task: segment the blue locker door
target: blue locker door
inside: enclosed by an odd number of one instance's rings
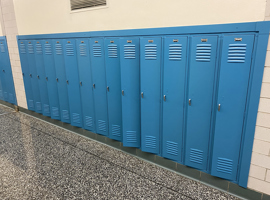
[[[1,40],[0,45],[0,75],[2,90],[3,96],[3,100],[7,102],[9,101],[8,95],[9,93],[8,78],[6,74],[7,74],[6,70],[5,55],[5,49],[3,48],[4,44],[3,44],[4,42],[5,41]]]
[[[140,129],[140,65],[139,38],[120,38],[120,58],[121,76],[122,110],[122,115],[123,137],[123,146],[132,147],[140,147],[141,138]]]
[[[97,133],[100,134],[108,136],[108,122],[107,110],[106,81],[106,77],[104,53],[104,42],[102,38],[92,38],[91,37],[90,42],[91,63],[93,78],[94,100],[95,108],[95,113],[97,125],[96,128]]]
[[[207,166],[208,153],[208,149],[210,133],[211,117],[212,107],[213,91],[215,75],[216,62],[217,46],[218,36],[191,36],[190,55],[189,78],[189,85],[188,94],[186,102],[187,108],[187,116],[186,139],[185,160],[185,164],[189,166],[197,168],[202,170],[206,170]]]
[[[67,81],[68,94],[69,98],[70,113],[71,119],[71,125],[79,127],[82,127],[83,125],[82,117],[81,102],[79,76],[78,72],[77,59],[76,44],[76,40],[74,39],[66,39],[64,40],[65,48],[65,65]]]
[[[109,135],[112,139],[120,141],[122,140],[122,116],[121,93],[121,77],[120,66],[119,43],[119,39],[113,38],[112,39],[108,38],[106,39],[105,40],[105,56],[106,68],[107,90],[108,106],[109,128]]]
[[[187,56],[187,37],[164,37],[164,58],[163,99],[163,130],[162,153],[163,157],[178,161],[179,163],[181,160],[182,150],[183,126],[184,105],[185,85],[186,64]]]
[[[53,49],[53,45],[52,40],[42,40],[43,49],[44,53],[44,63],[45,73],[47,78],[47,82],[48,94],[50,104],[51,118],[54,119],[61,120],[59,107],[58,92],[56,76],[54,61]]]
[[[89,41],[85,38],[81,38],[83,39],[77,39],[76,42],[78,55],[78,66],[79,72],[80,86],[81,96],[84,124],[84,129],[89,130],[96,133],[95,124],[94,102],[92,82],[92,75],[90,61]]]
[[[69,103],[68,99],[68,95],[67,82],[64,58],[64,53],[63,40],[54,40],[52,41],[53,45],[54,61],[54,62],[56,77],[57,87],[58,91],[59,105],[60,115],[61,121],[66,123],[70,123]]]
[[[141,124],[142,146],[142,151],[158,154],[160,149],[160,118],[161,86],[160,74],[161,70],[161,38],[140,38],[140,60],[141,66],[140,70],[141,84]]]
[[[231,180],[236,180],[237,174],[237,167],[239,160],[241,139],[242,135],[244,115],[245,111],[248,85],[251,63],[252,50],[253,50],[254,35],[226,35],[223,40],[221,60],[217,105],[215,130],[211,174],[220,177]]]
[[[37,74],[35,58],[35,54],[34,49],[35,41],[28,41],[27,47],[28,51],[28,55],[27,53],[28,59],[28,64],[30,72],[30,77],[32,88],[34,100],[35,107],[35,111],[38,113],[42,113],[42,106],[40,94],[40,90],[38,81]]]
[[[22,72],[24,83],[25,90],[27,102],[28,108],[30,110],[35,111],[34,98],[32,90],[32,86],[31,82],[30,71],[28,61],[27,53],[27,49],[28,41],[24,40],[21,40],[19,43],[19,47],[20,57]]]
[[[47,83],[48,77],[46,77],[44,65],[44,60],[43,56],[44,56],[43,48],[41,42],[43,41],[35,41],[35,58],[36,64],[37,78],[39,86],[39,90],[42,104],[42,112],[44,116],[49,116],[51,115],[50,110],[48,94]]]

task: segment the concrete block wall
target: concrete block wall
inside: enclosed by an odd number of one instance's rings
[[[3,35],[5,35],[7,39],[8,48],[13,76],[16,94],[18,105],[24,108],[27,108],[27,105],[25,92],[20,61],[19,53],[16,36],[18,35],[17,23],[16,20],[13,2],[13,0],[1,0],[1,7],[2,27]]]

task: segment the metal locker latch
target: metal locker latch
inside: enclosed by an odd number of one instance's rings
[[[218,104],[218,111],[220,111],[221,104]]]
[[[46,81],[48,81],[48,77],[46,77]]]
[[[145,93],[141,92],[141,96],[143,99],[144,94]]]
[[[107,86],[107,90],[109,93],[109,86]]]
[[[124,96],[124,90],[122,90],[122,96]]]
[[[93,88],[95,88],[95,84],[93,84]]]
[[[30,74],[29,75],[32,79],[32,74]]]
[[[165,102],[166,100],[166,95],[163,96],[164,100]]]
[[[38,80],[39,79],[39,75],[37,75]]]
[[[189,106],[191,106],[191,99],[189,99]]]
[[[58,82],[58,78],[56,78],[57,83]]]
[[[69,82],[70,81],[66,80],[66,83],[69,84]]]
[[[80,80],[80,84],[82,87],[82,82]]]
[[[5,70],[2,71],[5,73]]]

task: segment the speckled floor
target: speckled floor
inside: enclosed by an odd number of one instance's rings
[[[225,193],[179,175],[171,171],[162,168],[110,147],[89,139],[80,136],[69,131],[22,113],[16,113],[11,109],[4,106],[0,105],[0,199],[16,199],[20,200],[27,199],[136,199],[238,199],[226,193]]]

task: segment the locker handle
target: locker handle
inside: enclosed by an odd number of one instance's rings
[[[163,96],[164,100],[165,102],[166,100],[166,95]]]
[[[191,106],[191,99],[189,99],[189,106]]]
[[[218,111],[220,111],[221,104],[218,104]]]
[[[39,75],[37,75],[38,80],[39,79]]]
[[[58,82],[58,78],[56,78],[57,83]]]
[[[82,87],[82,82],[80,80],[80,84]]]
[[[29,74],[30,77],[32,77],[32,74]]]
[[[124,90],[122,90],[122,96],[124,96]]]
[[[109,86],[107,86],[107,90],[109,93]]]
[[[144,94],[145,93],[141,92],[141,96],[143,99]]]
[[[5,70],[2,71],[5,73]]]
[[[70,81],[66,80],[66,83],[69,84],[69,82]]]
[[[48,77],[44,78],[47,80],[45,81],[48,81]]]
[[[95,84],[93,84],[93,88],[95,89]]]

